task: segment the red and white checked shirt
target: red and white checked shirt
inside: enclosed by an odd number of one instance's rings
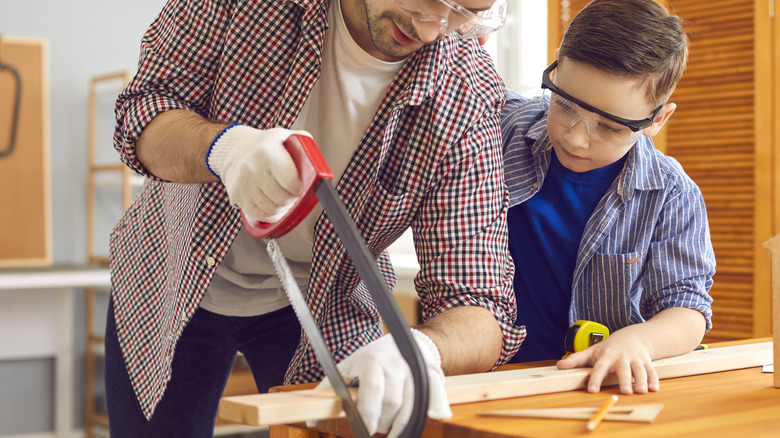
[[[200,301],[216,269],[242,225],[238,211],[231,207],[222,183],[185,184],[162,181],[150,174],[136,158],[135,143],[146,125],[160,112],[182,108],[206,117],[260,128],[291,127],[319,75],[323,36],[327,28],[327,0],[169,1],[143,37],[138,73],[118,98],[116,109],[117,125],[114,141],[124,163],[148,178],[111,235],[112,293],[119,339],[128,371],[143,411],[150,417],[168,382],[176,342]],[[493,312],[504,333],[503,349],[497,367],[514,355],[525,334],[515,327],[515,302],[512,286],[514,269],[508,250],[505,218],[508,197],[503,181],[499,118],[506,92],[493,66],[475,42],[445,39],[412,55],[392,83],[368,129],[336,187],[391,288],[396,280],[385,249],[411,225],[421,269],[415,280],[426,320],[455,306],[481,306]],[[383,334],[378,312],[325,213],[316,221],[312,266],[308,289],[309,305],[337,361]],[[285,381],[295,383],[320,380],[323,374],[304,335],[291,363]]]

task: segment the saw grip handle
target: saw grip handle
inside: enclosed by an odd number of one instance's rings
[[[312,138],[305,135],[293,134],[283,143],[294,162],[303,186],[303,195],[296,201],[291,209],[277,222],[271,223],[248,219],[245,214],[241,213],[242,220],[247,231],[255,238],[281,237],[297,226],[312,210],[319,202],[314,190],[323,179],[333,180],[333,174],[315,142]]]

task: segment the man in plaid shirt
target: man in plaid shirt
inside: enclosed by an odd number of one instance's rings
[[[424,324],[412,331],[425,360],[431,382],[429,416],[442,419],[450,415],[443,375],[487,371],[513,357],[526,333],[514,325],[513,265],[508,254],[505,217],[508,201],[501,164],[499,116],[506,91],[491,62],[475,41],[503,25],[507,0],[254,0],[194,1],[170,0],[143,37],[138,73],[117,99],[115,147],[127,165],[147,179],[111,236],[112,297],[106,335],[106,383],[111,436],[211,436],[219,398],[238,351],[244,354],[261,393],[274,385],[322,380],[322,372],[276,277],[261,240],[252,238],[241,226],[240,211],[261,221],[276,222],[301,193],[296,169],[281,143],[294,132],[313,136],[333,171],[338,191],[391,288],[396,280],[385,249],[411,226],[421,269],[414,282],[422,303]],[[279,242],[344,377],[361,381],[358,408],[370,432],[397,434],[409,415],[411,375],[389,337],[383,335],[378,313],[326,215],[318,208]]]

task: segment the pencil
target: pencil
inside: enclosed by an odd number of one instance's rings
[[[590,432],[596,429],[608,412],[611,407],[616,403],[618,399],[617,395],[613,394],[604,404],[594,415],[587,423],[587,428]]]

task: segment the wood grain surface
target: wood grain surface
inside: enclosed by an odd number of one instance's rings
[[[524,396],[570,391],[584,388],[592,368],[580,368],[569,370],[559,370],[554,366],[547,366],[447,377],[445,382],[448,398],[451,405]],[[299,391],[227,397],[223,397],[220,402],[219,415],[223,419],[250,425],[271,425],[334,418],[341,414],[341,402],[330,389],[308,389]],[[662,379],[758,366],[772,362],[772,342],[761,342],[695,351],[684,355],[653,361],[656,371]],[[616,379],[614,375],[605,379],[604,386],[616,385]]]

